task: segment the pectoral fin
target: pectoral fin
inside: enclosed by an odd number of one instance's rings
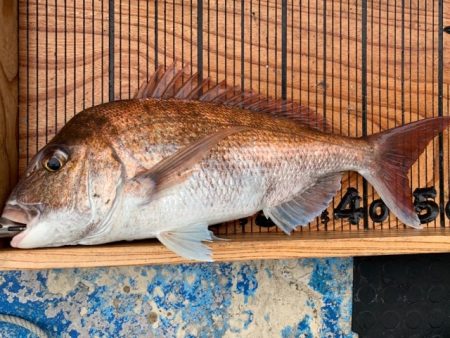
[[[320,178],[315,184],[305,191],[296,196],[291,200],[273,207],[268,207],[263,210],[265,215],[271,218],[274,223],[287,234],[290,234],[298,225],[306,225],[316,217],[320,215],[323,210],[328,206],[334,196],[341,186],[341,173],[335,174]]]
[[[245,127],[230,127],[230,128],[222,130],[210,135],[204,137],[182,149],[176,152],[172,155],[164,159],[147,171],[138,174],[130,180],[138,184],[148,198],[161,191],[172,187],[180,183],[190,176],[192,167],[197,163],[215,146],[223,139],[235,133],[245,130]]]
[[[211,249],[202,242],[206,241],[210,242],[216,238],[208,228],[208,224],[198,224],[179,229],[163,232],[157,235],[157,239],[169,249],[179,255],[185,258],[201,261],[213,261]]]

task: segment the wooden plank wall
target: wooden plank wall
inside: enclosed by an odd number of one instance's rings
[[[6,200],[17,179],[18,154],[17,133],[18,91],[18,49],[17,42],[18,38],[17,15],[17,1],[0,0],[0,107],[0,212]]]
[[[170,64],[175,60],[187,63],[196,71],[200,63],[204,75],[271,96],[281,98],[285,89],[287,98],[299,101],[311,107],[330,122],[333,132],[351,136],[363,136],[363,67],[367,72],[367,134],[438,114],[438,0],[404,2],[384,0],[367,2],[367,63],[363,66],[363,1],[349,1],[287,0],[285,27],[283,27],[283,0],[253,1],[113,1],[114,8],[108,8],[111,2],[80,0],[61,2],[54,0],[20,0],[19,5],[20,97],[19,133],[20,171],[24,170],[27,162],[64,124],[73,115],[87,107],[114,99],[125,99],[132,96],[158,64]],[[439,193],[437,156],[439,148],[435,140],[411,171],[413,188],[435,186]],[[449,115],[450,60],[444,58],[444,114]],[[445,203],[449,197],[449,134],[444,133]],[[348,186],[356,187],[362,196],[362,180],[357,175],[347,174],[343,186],[343,193]],[[331,220],[328,229],[345,230],[361,228],[363,224],[350,226],[347,222]],[[383,224],[369,224],[370,228],[402,227],[391,215]],[[251,222],[244,231],[271,231],[257,227]],[[286,81],[283,83],[283,47],[286,52]],[[234,223],[223,231],[239,232],[244,230]],[[444,35],[444,51],[450,49],[450,37]],[[323,229],[324,225],[318,221],[308,229]],[[369,202],[378,196],[369,186]],[[115,35],[112,40],[113,50],[109,49],[109,35],[113,30]],[[329,214],[343,196],[341,192],[329,210]],[[444,22],[450,22],[450,11],[444,11]],[[429,227],[440,226],[438,217]],[[444,1],[444,9],[450,6],[450,1]],[[108,67],[113,56],[113,69]],[[283,46],[283,33],[286,39]]]

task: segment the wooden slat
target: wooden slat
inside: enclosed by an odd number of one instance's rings
[[[395,230],[360,231],[350,232],[321,232],[298,234],[288,236],[281,234],[269,234],[259,233],[228,236],[229,241],[217,241],[210,244],[214,254],[214,260],[218,262],[315,257],[338,257],[376,255],[450,252],[450,229],[425,229],[421,231],[413,230],[399,231]],[[140,242],[89,247],[73,247],[27,250],[13,249],[0,249],[0,270],[35,269],[87,267],[119,266],[159,264],[174,264],[192,262],[177,256],[155,241]]]
[[[108,1],[85,1],[77,0],[64,2],[56,1],[32,1],[19,0],[19,53],[20,71],[19,94],[20,105],[19,114],[19,136],[20,172],[22,173],[29,159],[52,138],[61,127],[72,117],[84,108],[108,101]]]
[[[0,102],[0,210],[2,210],[3,205],[15,183],[17,178],[18,155],[17,132],[18,90],[17,91],[18,79],[18,54],[17,37],[18,33],[17,22],[17,1],[0,0]]]

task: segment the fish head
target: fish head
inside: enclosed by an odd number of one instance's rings
[[[113,208],[121,178],[121,167],[114,155],[112,149],[98,140],[86,139],[76,142],[72,142],[52,142],[43,148],[31,161],[24,175],[11,194],[1,217],[20,223],[26,224],[26,229],[12,238],[11,246],[21,248],[30,248],[52,246],[72,245],[77,244],[92,233],[96,232]],[[55,141],[64,141],[61,137]]]

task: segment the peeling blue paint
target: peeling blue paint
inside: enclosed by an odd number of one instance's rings
[[[272,277],[272,273],[270,269],[266,267],[264,270],[267,274],[267,277],[271,278]]]
[[[323,295],[323,301],[324,305],[321,309],[323,314],[323,320],[324,324],[321,330],[321,336],[338,337],[347,337],[342,331],[338,324],[339,320],[342,315],[341,310],[342,302],[345,297],[341,293],[342,289],[339,283],[342,279],[337,274],[341,271],[348,269],[346,260],[332,259],[319,260],[313,260],[314,268],[310,281],[310,286],[315,290],[319,292]],[[336,294],[341,294],[341,296],[337,298]],[[346,317],[345,320],[350,320],[350,317]],[[344,288],[347,286],[341,286]]]
[[[282,330],[281,334],[282,338],[314,338],[313,334],[312,334],[310,326],[311,324],[311,320],[310,316],[306,315],[298,324],[296,328],[295,329],[291,326],[287,326]]]
[[[221,337],[225,335],[251,337],[263,334],[285,337],[353,337],[350,328],[352,268],[352,259],[306,259],[304,260],[266,261],[220,264],[210,263],[161,266],[35,271],[0,272],[0,313],[16,315],[28,319],[44,329],[53,336],[64,337],[84,337],[88,336],[109,337],[149,337]],[[0,337],[33,337],[29,333],[13,325],[0,323]]]
[[[254,295],[258,287],[258,282],[255,276],[257,272],[256,267],[246,264],[241,267],[237,277],[238,278],[236,288],[238,293],[241,293],[245,295],[244,302],[247,303],[248,301],[248,297]]]
[[[243,329],[247,329],[249,326],[253,321],[253,311],[249,310],[246,310],[242,312],[247,315],[248,315],[247,319],[244,323],[243,327],[245,328]]]
[[[301,336],[305,338],[313,338],[313,337],[310,326],[311,319],[308,315],[301,321],[300,321],[297,327],[297,333],[299,334],[299,338]]]

